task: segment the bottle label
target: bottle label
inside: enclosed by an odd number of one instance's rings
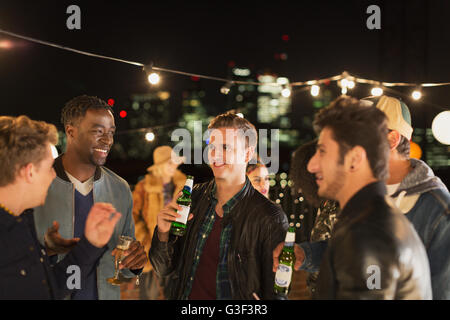
[[[287,287],[290,285],[292,273],[292,267],[283,264],[279,264],[275,277],[275,282],[277,286],[282,287]]]
[[[289,243],[293,242],[291,243],[295,242],[295,233],[289,232],[286,235],[285,242]]]
[[[185,188],[188,187],[190,192],[192,191],[193,185],[193,179],[187,179],[185,184]]]
[[[181,208],[182,209],[176,212],[182,216],[178,218],[177,217],[176,221],[181,223],[186,224],[189,215],[190,209],[190,208],[191,207],[187,206],[180,205]]]

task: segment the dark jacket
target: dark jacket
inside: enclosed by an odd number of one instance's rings
[[[28,210],[18,217],[11,216],[4,210],[0,208],[0,247],[2,251],[0,258],[0,300],[5,299],[61,299],[70,293],[67,283],[72,284],[77,283],[68,278],[77,273],[67,267],[74,265],[80,267],[80,280],[83,285],[84,275],[90,274],[98,260],[105,250],[97,248],[91,245],[84,236],[65,258],[55,265],[51,266],[45,250],[38,241],[35,230],[32,210]]]
[[[386,200],[386,187],[381,181],[366,186],[354,195],[345,206],[339,216],[320,268],[316,298],[323,299],[431,299],[432,295],[429,264],[425,248],[411,223],[400,211],[389,204]]]
[[[227,259],[230,284],[233,299],[254,299],[253,293],[257,294],[261,299],[274,299],[273,292],[274,275],[272,268],[273,262],[272,253],[277,244],[283,241],[288,226],[286,216],[280,207],[270,201],[248,184],[243,191],[243,197],[223,220],[223,226],[232,223],[232,230]],[[211,202],[210,194],[215,181],[194,186],[192,196],[192,204],[191,211],[195,217],[188,222],[186,235],[180,238],[170,235],[168,243],[160,242],[155,231],[149,255],[153,267],[160,276],[169,276],[171,285],[169,299],[181,299],[190,273],[195,251],[199,229],[202,224]]]

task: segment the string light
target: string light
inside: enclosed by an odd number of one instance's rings
[[[380,87],[374,87],[373,89],[372,87],[371,94],[374,96],[379,96],[383,95],[383,89]]]
[[[417,89],[413,91],[411,95],[414,100],[419,100],[422,96],[422,94],[420,90]]]
[[[356,83],[370,84],[375,86],[372,90],[372,95],[378,96],[383,94],[382,86],[387,88],[392,87],[407,86],[414,87],[418,86],[422,88],[427,87],[446,86],[450,86],[450,82],[432,83],[403,83],[399,82],[393,83],[376,80],[367,79],[354,75],[349,75],[345,70],[342,74],[318,80],[312,80],[300,82],[292,82],[289,88],[306,86],[319,85],[323,83],[327,84],[331,81],[337,81],[342,80],[345,85],[341,91],[346,93],[347,89],[351,89],[355,87]],[[79,50],[53,43],[25,36],[4,30],[0,29],[0,33],[32,42],[84,55],[128,64],[145,68],[147,66],[139,62],[131,61],[93,53]],[[202,75],[164,68],[151,65],[154,75],[148,72],[147,75],[151,83],[158,83],[160,80],[159,74],[154,71],[167,72],[192,77],[207,79],[229,83],[229,79],[220,78],[206,75]],[[281,86],[277,83],[265,83],[249,81],[233,81],[233,84],[255,85],[259,86],[264,85]],[[421,99],[422,93],[418,90],[414,90],[412,99]],[[282,96],[290,96],[292,89],[284,88],[282,92]],[[448,110],[448,108],[433,104],[434,107],[438,107],[444,110]],[[230,90],[224,89],[227,93]],[[227,87],[225,84],[222,88]]]
[[[155,134],[152,132],[147,132],[145,135],[145,139],[149,142],[150,142],[154,141],[155,138]]]
[[[311,87],[311,91],[310,91],[312,96],[317,97],[319,95],[320,91],[320,86],[316,85],[312,85]]]
[[[220,90],[221,93],[225,95],[227,95],[230,91],[231,87],[233,86],[233,82],[231,81],[229,81],[223,85]]]
[[[286,98],[290,97],[291,93],[291,89],[287,86],[284,86],[282,90],[281,91],[281,95]]]
[[[349,89],[353,89],[355,86],[355,82],[353,80],[349,80],[347,86]]]
[[[152,73],[148,76],[148,80],[150,84],[155,85],[159,83],[160,79],[160,78],[159,74],[158,74],[154,72]]]

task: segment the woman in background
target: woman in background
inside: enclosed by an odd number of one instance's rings
[[[317,195],[318,189],[314,175],[307,171],[307,166],[308,162],[316,152],[317,140],[313,140],[302,145],[293,153],[292,158],[291,178],[295,189],[301,191],[307,202],[317,209],[317,214],[311,234],[310,241],[315,242],[325,240],[331,237],[331,233],[336,221],[336,214],[340,211],[338,202],[321,198]],[[311,297],[315,291],[317,278],[318,278],[319,272],[308,273],[307,284]]]
[[[246,173],[253,187],[267,198],[269,198],[269,190],[270,186],[269,181],[269,173],[267,167],[262,163],[258,160],[257,164],[249,164],[247,167]]]

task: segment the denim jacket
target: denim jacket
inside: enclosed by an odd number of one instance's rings
[[[104,167],[97,167],[94,177],[94,181],[93,192],[94,202],[104,202],[111,203],[122,216],[116,226],[113,234],[107,245],[107,250],[100,259],[97,268],[97,280],[98,296],[100,300],[116,300],[120,299],[120,286],[114,286],[108,283],[106,279],[114,275],[114,256],[110,255],[112,251],[116,246],[119,235],[124,235],[135,238],[135,228],[132,213],[132,207],[133,205],[131,191],[127,182],[110,170]],[[39,207],[35,208],[34,212],[36,232],[40,243],[44,245],[44,234],[54,221],[58,221],[60,226],[59,231],[62,237],[67,239],[74,237],[74,230],[75,208],[74,197],[75,187],[70,181],[65,173],[60,155],[55,161],[54,167],[57,174],[48,191],[47,197],[44,205]],[[127,278],[131,278],[136,276],[136,274],[127,269],[121,270],[123,276]],[[66,255],[58,255],[58,262],[63,259]]]
[[[446,187],[439,178],[435,176],[433,172],[426,163],[420,160],[410,159],[412,169],[402,181],[396,192],[390,196],[397,206],[413,224],[426,249],[429,260],[433,295],[433,299],[440,300],[450,300],[450,195]],[[318,271],[324,253],[327,247],[327,240],[313,243],[301,243],[300,246],[305,252],[305,259],[301,269],[305,270],[309,272]]]

